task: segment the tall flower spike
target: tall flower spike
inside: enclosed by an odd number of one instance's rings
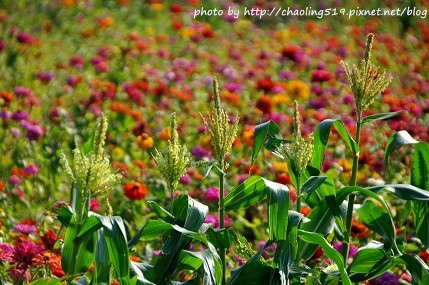
[[[287,145],[285,151],[286,156],[290,162],[294,167],[298,175],[304,172],[307,165],[311,158],[313,149],[313,135],[310,135],[305,139],[302,137],[300,127],[300,119],[298,102],[295,99],[294,104],[294,130],[291,144]]]
[[[206,128],[206,132],[210,135],[214,149],[216,158],[219,160],[224,158],[229,152],[235,139],[237,133],[238,127],[239,117],[237,112],[234,119],[234,121],[231,125],[229,117],[225,110],[221,108],[219,92],[218,82],[215,76],[213,79],[214,99],[214,112],[208,114],[207,119],[200,114],[203,120],[203,122]]]
[[[73,164],[71,167],[64,154],[62,153],[60,158],[61,164],[66,174],[76,187],[82,191],[82,195],[85,196],[89,194],[93,195],[107,192],[110,189],[120,181],[121,175],[113,172],[108,158],[104,153],[103,147],[105,143],[105,139],[107,130],[107,118],[104,116],[97,121],[97,127],[94,138],[94,143],[90,152],[85,154],[84,151],[77,146],[73,151]]]
[[[176,113],[172,113],[170,117],[170,125],[171,139],[167,141],[167,147],[163,154],[156,149],[155,150],[155,155],[152,155],[157,165],[159,170],[166,180],[169,186],[170,191],[174,191],[177,187],[180,178],[186,171],[187,166],[189,165],[191,160],[190,155],[185,145],[180,145],[177,129]]]
[[[368,34],[366,45],[364,58],[361,63],[360,68],[355,65],[351,67],[346,63],[342,61],[343,68],[349,81],[352,92],[355,99],[357,112],[360,113],[368,108],[369,106],[374,100],[377,95],[384,91],[391,81],[392,77],[384,72],[380,74],[377,67],[371,65],[370,62],[371,51],[374,38],[374,34]]]

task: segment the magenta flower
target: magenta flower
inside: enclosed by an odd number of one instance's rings
[[[85,59],[84,58],[80,56],[74,55],[69,60],[69,65],[77,69],[83,69],[85,63]]]
[[[192,179],[189,175],[185,174],[186,175],[181,176],[179,180],[180,183],[186,185],[190,185],[192,181]]]
[[[15,186],[20,184],[21,183],[21,179],[17,176],[15,175],[13,175],[9,177],[9,181],[12,185],[16,185]]]
[[[329,71],[321,69],[316,69],[318,70],[314,70],[312,73],[311,81],[314,82],[322,82],[329,81],[332,77],[332,75]]]
[[[0,246],[0,261],[5,262],[11,262],[13,257],[13,246],[9,244],[5,243],[1,243]]]
[[[42,83],[46,84],[50,82],[54,77],[54,74],[51,72],[40,71],[35,74],[36,78],[40,80]]]
[[[99,211],[100,209],[100,203],[99,201],[95,199],[91,199],[90,202],[90,210],[93,211]]]
[[[21,86],[19,86],[14,88],[14,92],[17,97],[25,97],[27,98],[32,96],[33,94],[32,90],[28,88]]]
[[[29,140],[38,141],[40,138],[44,133],[44,131],[40,125],[34,124],[31,123],[26,121],[22,121],[20,126],[27,130],[27,137]]]
[[[14,226],[14,230],[20,233],[25,234],[36,233],[38,230],[36,226],[27,224],[18,224]]]
[[[18,121],[24,121],[28,120],[30,116],[29,115],[27,112],[18,110],[19,111],[14,112],[11,117],[13,120]]]
[[[208,188],[205,193],[205,200],[208,202],[215,202],[217,203],[219,201],[220,195],[218,188],[214,187],[210,187],[212,188]]]
[[[37,175],[39,172],[39,168],[35,165],[31,163],[29,164],[24,168],[24,172],[28,175]]]

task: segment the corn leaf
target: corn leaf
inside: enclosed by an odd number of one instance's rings
[[[316,168],[320,169],[323,161],[323,157],[328,141],[331,130],[332,125],[344,140],[351,151],[355,156],[359,151],[359,147],[349,133],[341,120],[326,119],[319,124],[316,129],[314,133],[314,145],[312,157],[312,161],[311,165]]]

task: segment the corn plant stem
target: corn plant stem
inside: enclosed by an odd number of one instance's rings
[[[225,174],[221,172],[220,176],[219,185],[220,194],[219,203],[219,221],[220,229],[222,229],[225,227],[224,222],[225,211],[224,206],[224,184]],[[222,285],[226,285],[226,249],[222,248],[220,250],[220,257],[222,264]],[[220,168],[222,171],[224,170],[225,162],[223,157],[219,159],[219,164]]]
[[[342,245],[342,254],[344,261],[344,265],[346,266],[348,256],[349,252],[349,245],[351,229],[353,216],[353,210],[354,206],[355,194],[350,194],[348,200],[348,204],[346,218],[346,230],[345,237],[344,241]],[[359,151],[354,154],[352,168],[352,173],[350,182],[350,186],[356,186],[357,182],[358,167],[359,157]],[[359,148],[360,140],[360,136],[362,121],[361,123],[362,111],[358,112],[356,125],[356,129],[355,140]]]
[[[174,201],[174,189],[169,188],[171,189],[169,189],[170,194],[170,198],[171,202],[170,209],[171,214],[174,215],[173,212],[174,208],[173,210],[174,205],[173,207]]]
[[[299,214],[301,210],[301,190],[300,179],[300,175],[297,175],[297,182],[296,197],[297,195],[296,210]]]

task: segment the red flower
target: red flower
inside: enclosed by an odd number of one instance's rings
[[[131,182],[129,182],[125,184],[124,189],[124,193],[126,197],[127,197],[131,200],[141,200],[145,198],[147,194],[147,189],[142,183],[135,181]]]
[[[264,95],[260,97],[256,103],[256,108],[263,112],[268,114],[272,113],[273,104],[272,100],[269,96],[265,95]]]
[[[312,76],[311,81],[314,82],[321,82],[328,81],[332,78],[332,74],[329,71],[325,70],[315,70],[312,72]]]

